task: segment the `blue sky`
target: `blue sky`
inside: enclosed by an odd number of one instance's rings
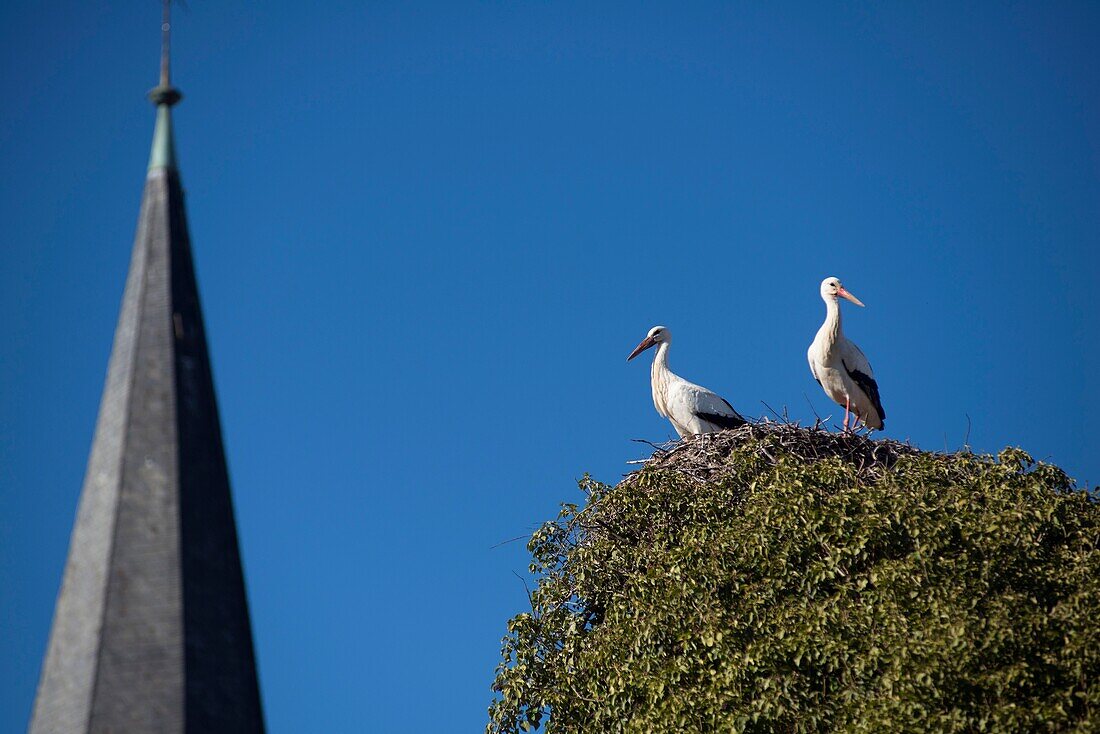
[[[479,730],[507,617],[523,607],[524,543],[495,544],[530,532],[564,501],[579,501],[575,480],[584,472],[614,482],[643,451],[631,438],[661,440],[672,432],[650,404],[647,365],[623,361],[651,325],[673,329],[672,369],[721,393],[746,415],[763,415],[762,400],[802,420],[836,412],[810,377],[804,353],[824,314],[817,283],[836,274],[868,307],[846,309],[845,327],[873,362],[888,415],[886,435],[933,449],[1019,445],[1094,485],[1098,480],[1100,223],[1100,6],[1094,3],[803,3],[211,3],[193,0],[175,14],[174,79],[185,95],[174,122],[232,475],[270,732]],[[65,3],[0,6],[0,314],[0,731],[21,731],[29,715],[90,443],[132,241],[154,119],[143,93],[156,83],[159,11],[157,2]]]

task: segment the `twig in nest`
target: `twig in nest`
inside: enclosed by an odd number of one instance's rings
[[[761,400],[760,402],[766,407],[769,412],[776,416],[778,422],[782,423],[786,423],[790,421],[788,421],[776,411],[765,401]]]

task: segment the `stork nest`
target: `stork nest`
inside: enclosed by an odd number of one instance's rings
[[[710,434],[692,436],[665,444],[649,444],[657,450],[649,459],[644,460],[644,469],[670,470],[703,483],[728,472],[731,456],[737,450],[749,449],[766,464],[774,466],[783,458],[812,462],[835,458],[855,466],[860,476],[877,476],[890,469],[900,457],[923,452],[910,444],[888,439],[873,440],[863,433],[828,431],[820,421],[807,428],[790,422],[777,422],[764,419],[738,428]],[[623,482],[630,482],[639,472],[633,472]]]

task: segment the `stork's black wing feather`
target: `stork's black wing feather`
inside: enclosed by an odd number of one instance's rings
[[[880,418],[884,421],[887,416],[882,406],[877,382],[870,376],[858,370],[849,369],[845,363],[844,365],[845,369],[850,377],[863,392],[868,396],[878,413]]]
[[[697,413],[696,415],[706,421],[726,429],[737,428],[741,426],[746,425],[747,421],[738,415],[725,415],[710,413]]]
[[[737,428],[746,424],[747,422],[725,399],[718,396],[721,401],[729,408],[730,414],[722,414],[698,412],[695,414],[702,419],[726,429]]]

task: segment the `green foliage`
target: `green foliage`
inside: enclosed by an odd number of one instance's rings
[[[565,505],[558,519],[541,527],[528,543],[538,587],[531,593],[531,610],[509,620],[487,732],[618,732],[730,731],[737,732],[1020,732],[1100,730],[1100,505],[1052,465],[1037,464],[1021,450],[1006,449],[997,460],[965,453],[946,456],[912,451],[871,469],[838,455],[806,459],[751,431],[747,439],[732,441],[702,481],[691,462],[657,461],[613,488],[584,478],[587,506]]]

